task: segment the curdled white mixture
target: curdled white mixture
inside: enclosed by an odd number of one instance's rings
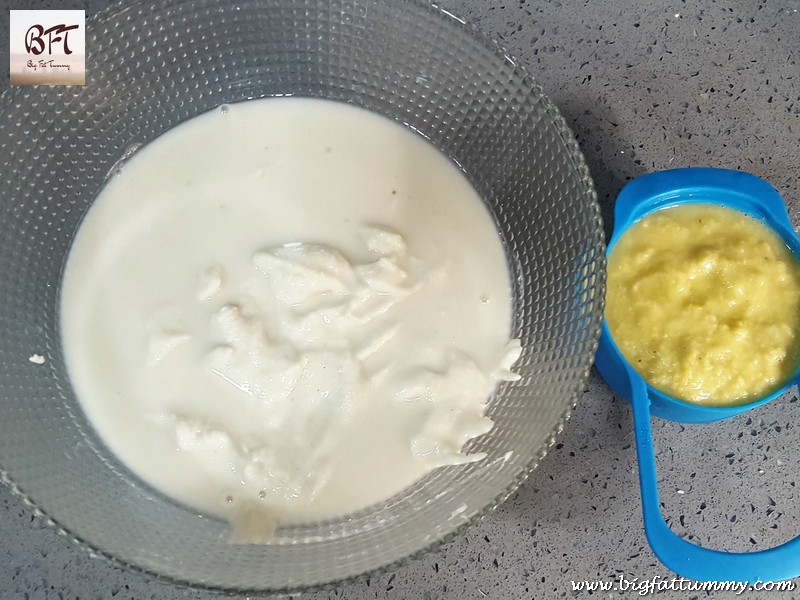
[[[520,351],[519,342],[509,342],[512,304],[506,261],[492,219],[462,174],[422,138],[386,119],[354,107],[322,100],[269,98],[221,108],[179,126],[137,152],[107,184],[79,230],[68,258],[61,295],[63,344],[72,383],[90,421],[113,452],[141,478],[165,494],[200,511],[232,520],[243,540],[268,534],[275,523],[314,520],[353,512],[399,492],[436,467],[481,459],[461,452],[464,443],[488,431],[493,424],[483,413],[498,381],[517,378],[510,370]]]

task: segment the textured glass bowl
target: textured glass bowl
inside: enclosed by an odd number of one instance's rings
[[[174,582],[223,590],[280,592],[312,588],[377,569],[415,555],[445,539],[511,493],[547,451],[573,405],[590,368],[600,330],[604,284],[604,252],[601,221],[588,170],[567,125],[522,67],[445,11],[410,0],[241,0],[235,3],[177,0],[114,7],[87,23],[87,86],[12,88],[0,100],[0,476],[45,519],[83,547],[121,564]],[[488,459],[466,466],[442,468],[387,502],[346,518],[282,529],[273,545],[230,545],[226,523],[192,513],[145,486],[112,456],[87,423],[66,375],[59,337],[58,293],[65,258],[78,225],[114,165],[133,149],[183,121],[224,103],[284,95],[323,97],[357,104],[401,122],[422,134],[463,169],[490,208],[506,248],[515,294],[514,334],[522,339],[521,381],[501,386],[489,407],[495,429],[472,443],[470,450],[488,452]],[[43,366],[28,361],[35,352],[46,357]]]

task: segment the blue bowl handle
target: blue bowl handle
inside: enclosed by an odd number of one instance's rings
[[[630,378],[634,424],[645,532],[649,543],[655,554],[665,566],[681,576],[695,580],[748,582],[785,580],[800,576],[800,536],[782,545],[765,550],[746,553],[729,553],[698,546],[679,537],[669,529],[661,513],[658,495],[656,469],[650,418],[650,401],[645,381],[630,367],[626,367]]]

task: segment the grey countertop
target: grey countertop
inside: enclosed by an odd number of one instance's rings
[[[608,230],[614,198],[625,182],[644,172],[682,166],[716,166],[747,170],[768,180],[785,198],[796,226],[800,223],[800,50],[800,0],[607,0],[443,0],[441,4],[499,41],[530,69],[572,125],[594,177]],[[390,573],[302,599],[509,599],[638,595],[635,591],[574,592],[572,581],[668,580],[674,576],[653,556],[643,535],[630,409],[592,372],[574,413],[552,450],[527,482],[502,507],[443,548]],[[800,478],[799,404],[795,389],[769,404],[724,422],[706,425],[683,425],[655,420],[654,427],[663,511],[673,530],[707,546],[736,551],[764,549],[800,535],[797,482]],[[217,597],[170,586],[114,567],[88,555],[37,522],[27,508],[2,487],[0,491],[0,599],[133,600]],[[19,0],[2,6],[2,31],[8,35],[8,8],[85,8],[91,14],[107,2],[36,2]],[[676,591],[662,593],[663,598],[726,598],[730,593]],[[799,592],[743,593],[746,598],[800,598]],[[3,44],[0,62],[6,64],[8,47]],[[8,86],[7,70],[0,79],[2,87]]]

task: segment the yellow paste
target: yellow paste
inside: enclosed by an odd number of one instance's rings
[[[768,227],[740,212],[709,204],[693,204],[673,207],[652,213],[628,229],[612,249],[608,263],[608,285],[605,316],[612,336],[626,359],[652,386],[676,398],[711,406],[730,406],[754,400],[787,382],[798,362],[798,331],[800,327],[800,264],[782,240]]]

